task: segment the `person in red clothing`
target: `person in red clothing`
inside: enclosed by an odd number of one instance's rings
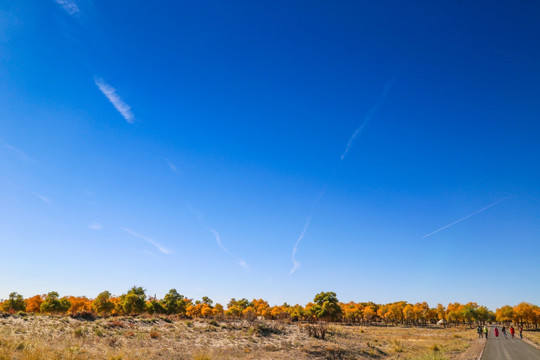
[[[513,339],[514,338],[515,330],[512,325],[510,328],[510,332]]]
[[[495,327],[494,332],[495,333],[495,337],[498,337],[499,335],[499,331],[497,327]]]

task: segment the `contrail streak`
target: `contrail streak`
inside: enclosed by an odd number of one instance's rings
[[[300,262],[296,260],[295,255],[297,251],[298,247],[298,246],[303,238],[310,224],[311,219],[311,215],[307,221],[305,225],[301,234],[297,240],[293,248],[291,259],[293,263],[293,266],[289,273],[289,275],[293,274],[300,266]]]
[[[234,259],[234,262],[243,268],[249,270],[250,267],[247,262],[231,253],[228,248],[225,247],[221,240],[221,237],[217,230],[214,229],[207,226],[203,220],[203,214],[199,210],[188,204],[187,205],[188,210],[193,213],[201,224],[205,228],[212,233],[218,245],[223,252]]]
[[[292,269],[290,270],[289,275],[291,275],[300,267],[300,263],[295,257],[300,241],[302,240],[310,224],[314,209],[317,203],[323,198],[326,193],[327,186],[325,185],[323,189],[315,199],[311,205],[310,214],[303,230],[300,236],[297,240],[293,248],[291,258],[293,265]]]
[[[371,120],[380,107],[381,107],[393,86],[395,82],[395,76],[389,81],[388,81],[380,94],[375,104],[371,108],[365,116],[362,122],[352,135],[349,140],[345,149],[340,158],[340,161],[343,161],[347,154],[355,139],[358,135]]]
[[[214,229],[210,228],[209,230],[214,236],[218,245],[225,253],[234,258],[236,263],[240,266],[245,269],[249,269],[249,265],[242,259],[235,256],[225,247],[221,241],[221,238],[219,233]]]
[[[397,77],[395,74],[385,85],[376,102],[370,109],[365,116],[362,122],[349,139],[346,147],[340,158],[338,164],[343,161],[350,149],[355,139],[364,128],[371,120],[380,107],[382,106],[394,84]],[[298,247],[308,228],[316,205],[326,194],[327,186],[326,184],[323,189],[314,200],[310,209],[310,214],[308,219],[301,234],[294,245],[291,258],[293,266],[289,273],[290,276],[299,268],[301,264],[295,257]],[[336,175],[338,167],[337,166],[332,175],[332,179]]]
[[[52,201],[47,197],[38,193],[34,192],[31,193],[41,200],[49,205],[52,205]]]
[[[228,249],[222,244],[220,235],[219,234],[215,229],[210,229],[210,232],[212,232],[219,246],[223,251],[229,255],[232,255]]]
[[[422,238],[424,239],[439,232],[448,228],[473,216],[478,214],[494,206],[507,199],[509,198],[507,197],[504,198],[499,200],[491,204],[472,213],[449,224],[443,227],[423,236]]]
[[[130,106],[121,99],[118,95],[115,88],[106,83],[102,78],[94,77],[95,83],[99,89],[106,97],[116,109],[124,118],[128,123],[133,124],[134,122],[134,115],[132,111]]]
[[[127,233],[131,234],[131,235],[144,240],[154,246],[162,253],[168,255],[173,253],[168,249],[164,247],[154,240],[150,238],[143,235],[139,234],[132,230],[128,228],[122,227],[120,227],[121,230]]]

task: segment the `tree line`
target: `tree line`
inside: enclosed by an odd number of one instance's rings
[[[334,292],[322,292],[316,295],[313,301],[304,306],[287,304],[271,306],[264,299],[231,299],[226,306],[214,302],[206,296],[199,300],[190,299],[180,294],[176,289],[171,289],[161,300],[154,297],[148,297],[144,288],[134,285],[124,294],[115,297],[108,291],[103,291],[94,299],[81,296],[61,296],[55,291],[25,299],[22,295],[12,291],[7,300],[0,301],[0,310],[6,313],[15,313],[19,312],[76,316],[82,314],[101,316],[134,315],[146,314],[155,315],[172,315],[188,318],[200,318],[224,320],[229,319],[237,320],[241,319],[252,320],[260,318],[276,320],[301,321],[326,321],[368,325],[376,323],[424,326],[429,324],[442,323],[446,325],[473,324],[482,324],[494,321],[507,324],[513,323],[530,328],[538,328],[540,321],[540,307],[526,302],[513,306],[506,305],[493,312],[486,307],[473,302],[462,304],[457,302],[446,305],[439,304],[432,308],[425,302],[412,304],[405,301],[383,304],[378,304],[371,302],[340,302]]]

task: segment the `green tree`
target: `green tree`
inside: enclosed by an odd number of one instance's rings
[[[71,305],[71,303],[65,298],[59,299],[59,295],[57,291],[53,291],[48,293],[44,301],[40,307],[41,312],[46,313],[52,313],[54,314],[59,313],[63,313],[67,312]]]
[[[463,306],[461,310],[461,317],[469,324],[470,324],[474,321],[478,321],[478,315],[477,313],[478,305],[475,303],[470,302]]]
[[[186,310],[186,303],[184,300],[184,296],[178,293],[176,289],[171,289],[165,296],[163,300],[162,299],[162,304],[165,309],[167,314],[185,314]]]
[[[9,298],[3,303],[2,304],[2,311],[6,312],[10,312],[25,311],[26,307],[23,296],[15,292],[13,292],[9,294]]]
[[[248,307],[253,305],[250,301],[245,298],[239,299],[241,300],[237,300],[234,298],[232,298],[228,304],[228,309],[235,308],[239,309],[242,311],[246,309]]]
[[[321,292],[315,296],[314,301],[317,304],[322,306],[324,302],[338,303],[339,302],[337,298],[337,296],[335,292]]]
[[[105,316],[106,316],[112,312],[115,306],[114,303],[110,301],[111,295],[112,294],[108,291],[102,291],[96,298],[93,302],[92,307],[94,311],[98,314]]]
[[[146,311],[150,314],[165,314],[168,312],[167,311],[160,301],[153,297],[149,299],[149,300],[146,304]]]
[[[207,305],[212,306],[213,302],[209,297],[205,296],[203,296],[202,299],[202,303],[207,304]]]
[[[125,314],[132,315],[136,315],[141,313],[145,310],[146,304],[145,302],[146,298],[145,290],[141,287],[133,286],[127,293],[121,296],[121,300],[123,310]]]
[[[333,321],[338,319],[342,312],[342,310],[339,305],[339,301],[335,292],[321,292],[315,296],[314,300],[315,304],[314,311],[317,318],[322,319],[331,320]]]

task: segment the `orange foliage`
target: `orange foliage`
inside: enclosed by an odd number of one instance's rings
[[[331,320],[352,323],[370,323],[380,321],[387,323],[401,324],[405,323],[417,325],[430,323],[434,324],[439,320],[454,324],[480,324],[494,320],[505,323],[519,324],[525,327],[536,328],[540,325],[540,306],[524,302],[514,306],[506,305],[498,309],[493,313],[485,307],[473,302],[463,304],[456,302],[445,306],[438,304],[436,308],[430,308],[426,302],[413,304],[403,301],[380,305],[370,302],[357,303],[352,301],[348,303],[338,303],[341,311],[339,316]],[[225,315],[232,318],[241,318],[252,320],[261,317],[268,319],[280,320],[289,319],[295,321],[300,320],[315,321],[321,317],[320,304],[310,302],[303,307],[299,305],[291,306],[287,304],[270,306],[266,300],[260,299],[254,299],[250,302],[246,299],[236,300],[232,298],[227,310],[220,304],[213,306],[211,301],[206,301],[204,297],[202,302],[183,298],[186,310],[185,314],[193,318],[221,318]],[[93,300],[83,296],[79,297],[70,296],[65,298],[70,304],[69,313],[74,314],[78,312],[92,312]],[[40,313],[40,309],[45,299],[45,295],[37,295],[24,300],[27,312]],[[114,304],[113,315],[124,314],[123,297],[112,297],[108,300]],[[161,305],[162,300],[151,298],[146,302],[151,305],[153,301]],[[147,306],[147,311],[151,313],[151,306]]]
[[[85,297],[77,297],[71,296],[67,298],[69,299],[68,300],[71,304],[69,311],[70,314],[74,314],[78,312],[84,312],[82,311],[91,312],[92,310],[92,301]]]
[[[269,306],[268,302],[262,299],[253,299],[252,304],[253,302],[253,308],[255,309],[257,316],[264,316],[265,311],[269,308]]]
[[[44,302],[45,295],[36,295],[32,297],[25,300],[26,306],[26,312],[40,313],[40,305]]]
[[[115,306],[112,312],[113,315],[118,315],[123,313],[122,303],[122,299],[119,297],[112,297],[108,300],[111,302],[115,305]]]

